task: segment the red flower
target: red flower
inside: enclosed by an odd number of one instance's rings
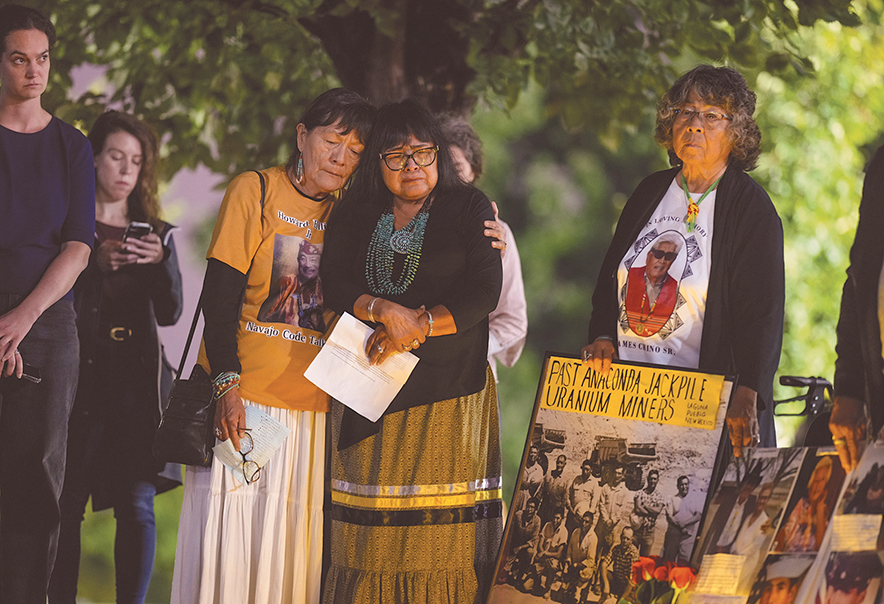
[[[654,579],[660,581],[665,582],[669,580],[670,572],[670,567],[661,565],[656,568],[653,574]]]
[[[642,582],[650,580],[654,575],[656,563],[654,559],[647,557],[641,557],[638,561],[633,564],[632,582],[637,585]]]
[[[685,590],[694,584],[697,578],[693,570],[689,567],[680,567],[676,566],[671,569],[669,573],[669,581],[672,588],[679,590]]]

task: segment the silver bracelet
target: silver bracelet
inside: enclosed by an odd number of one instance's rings
[[[375,303],[378,299],[378,297],[374,297],[369,304],[367,308],[368,317],[371,322],[377,322],[374,317],[373,314],[373,307]]]

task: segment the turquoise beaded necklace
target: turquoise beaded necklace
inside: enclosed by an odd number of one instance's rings
[[[429,203],[425,202],[421,209],[406,226],[398,231],[394,230],[394,216],[391,208],[386,210],[379,219],[369,244],[366,260],[365,274],[370,290],[381,295],[402,295],[414,280],[420,261],[425,229],[428,218]],[[404,266],[398,278],[394,284],[392,277],[394,265],[394,253],[406,255]]]

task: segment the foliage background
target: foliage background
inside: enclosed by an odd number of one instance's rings
[[[727,3],[652,0],[613,4],[606,15],[576,21],[561,12],[584,3],[520,2],[532,18],[504,24],[477,19],[464,34],[469,41],[488,31],[463,59],[476,72],[464,94],[477,101],[471,120],[484,141],[486,173],[478,185],[499,204],[518,241],[529,307],[529,338],[520,362],[500,371],[506,493],[512,490],[525,439],[544,350],[576,353],[584,343],[595,275],[624,202],[642,176],[667,166],[665,154],[652,143],[652,112],[655,101],[675,75],[702,61],[722,61],[739,66],[759,96],[756,116],[764,136],[762,161],[753,175],[773,198],[785,226],[787,294],[786,327],[779,375],[833,375],[835,324],[866,162],[884,139],[884,42],[880,0],[856,0],[849,15],[826,13],[828,2],[802,2],[803,17],[794,4],[751,0]],[[108,102],[139,111],[164,134],[167,179],[181,168],[203,165],[227,176],[256,165],[268,165],[287,157],[292,119],[310,98],[339,81],[334,63],[311,36],[285,49],[278,42],[303,24],[289,14],[273,22],[252,3],[215,2],[167,3],[145,0],[137,11],[127,2],[42,2],[61,22],[82,24],[84,35],[68,37],[53,56],[54,81],[46,103],[62,117],[87,125]],[[80,596],[96,601],[113,601],[113,516],[88,514],[84,527]],[[157,498],[158,555],[149,601],[168,602],[181,488]],[[623,15],[659,14],[666,41],[658,54],[635,52],[627,42],[637,31]],[[108,66],[107,84],[120,94],[108,100],[99,86],[72,100],[70,70],[86,60]],[[389,2],[364,3],[389,26]],[[300,1],[270,7],[307,10],[320,4]],[[326,1],[323,5],[345,14],[352,4]],[[473,3],[487,9],[486,18],[506,2]],[[781,445],[790,444],[790,426],[781,422]],[[166,203],[166,213],[183,214],[180,202]],[[814,23],[813,9],[829,19]],[[779,399],[793,394],[778,387]]]

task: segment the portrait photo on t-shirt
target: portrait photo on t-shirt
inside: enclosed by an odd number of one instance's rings
[[[628,274],[625,286],[621,292],[622,312],[621,319],[625,318],[628,328],[638,337],[648,337],[658,334],[663,337],[675,327],[671,319],[675,310],[684,303],[679,288],[683,278],[690,275],[690,271],[686,271],[687,246],[684,236],[675,230],[670,230],[659,233],[653,230],[637,242],[634,248],[637,253],[624,261]]]
[[[258,316],[258,321],[269,323],[282,323],[325,333],[326,326],[323,314],[323,300],[321,283],[319,275],[319,265],[323,246],[300,237],[275,234],[274,250],[268,297],[262,304]]]

